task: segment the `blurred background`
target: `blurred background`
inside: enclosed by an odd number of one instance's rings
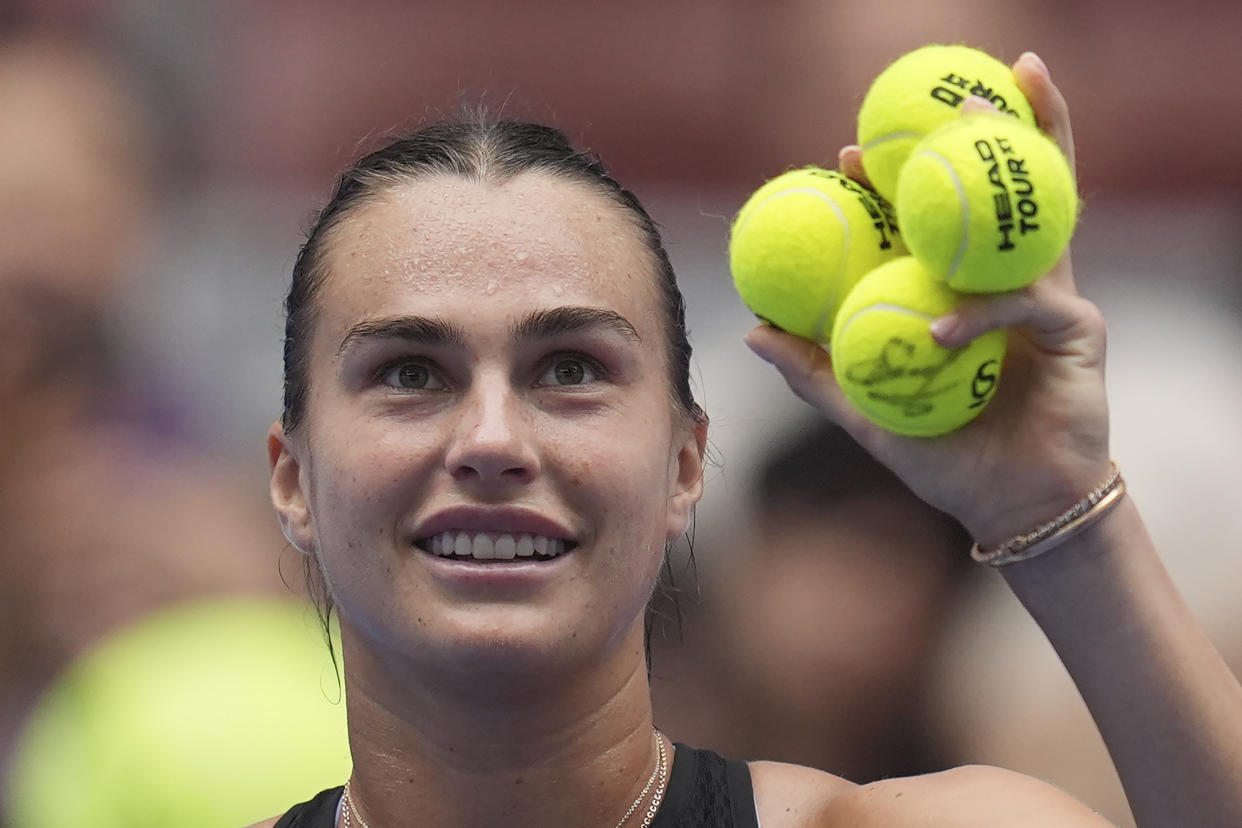
[[[957,527],[912,498],[830,427],[825,429],[739,341],[753,321],[732,292],[725,255],[729,220],[753,188],[792,165],[833,165],[870,79],[899,54],[927,42],[967,42],[1010,62],[1028,48],[1043,56],[1072,106],[1085,211],[1074,244],[1080,286],[1109,320],[1113,450],[1177,581],[1235,669],[1242,665],[1242,553],[1242,383],[1242,82],[1242,5],[1220,1],[1003,4],[969,0],[712,1],[260,0],[8,0],[0,9],[0,558],[0,769],[12,766],[26,724],[69,668],[119,631],[173,604],[243,595],[282,600],[301,592],[301,559],[280,537],[266,500],[265,428],[279,414],[283,292],[308,217],[326,198],[335,172],[385,135],[474,102],[555,124],[602,157],[660,221],[687,297],[697,394],[711,416],[715,463],[698,516],[693,567],[682,550],[672,566],[681,601],[658,605],[653,676],[658,723],[675,738],[747,757],[809,762],[857,781],[983,761],[1038,775],[1076,794],[1121,826],[1132,824],[1102,746],[1057,659],[996,577],[961,566],[969,542]]]

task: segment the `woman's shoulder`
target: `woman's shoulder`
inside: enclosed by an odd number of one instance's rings
[[[800,765],[769,761],[750,761],[749,766],[757,813],[762,828],[789,828],[793,826],[830,825],[822,820],[832,803],[856,790],[859,786],[840,777],[823,771]]]
[[[801,766],[775,762],[749,762],[757,806],[762,828],[899,828],[912,825],[921,828],[999,828],[1028,824],[1034,814],[1044,823],[1069,828],[1107,828],[1111,824],[1066,793],[1040,780],[996,767],[973,765],[927,775],[889,779],[860,785],[825,772]]]

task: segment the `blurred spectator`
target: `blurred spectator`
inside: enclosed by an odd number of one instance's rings
[[[753,504],[754,535],[726,571],[718,574],[702,604],[688,608],[684,645],[657,633],[652,676],[658,722],[674,737],[745,758],[788,761],[818,767],[858,782],[944,769],[962,761],[952,744],[940,743],[927,719],[925,684],[943,632],[960,595],[976,575],[967,554],[970,541],[961,526],[922,502],[835,426],[818,422],[781,446],[764,462]]]
[[[213,458],[210,448],[190,442],[175,398],[118,360],[111,302],[140,257],[153,203],[149,161],[152,146],[141,106],[113,66],[78,43],[33,34],[0,43],[0,269],[0,523],[5,529],[0,541],[0,658],[6,679],[0,683],[0,772],[6,763],[18,728],[37,696],[59,671],[111,630],[159,606],[193,596],[227,592],[286,592],[276,567],[284,547],[259,485]]]
[[[0,56],[0,96],[6,116],[0,120],[0,212],[4,233],[0,249],[0,278],[6,286],[18,281],[34,282],[63,300],[97,308],[114,293],[139,258],[151,199],[151,137],[144,112],[116,69],[77,43],[48,37],[16,37],[3,41]]]

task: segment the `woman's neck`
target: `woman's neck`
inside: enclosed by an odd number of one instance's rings
[[[473,670],[459,682],[439,671],[375,661],[364,647],[346,645],[349,727],[354,766],[350,793],[370,828],[393,828],[413,822],[426,826],[529,825],[597,825],[612,828],[649,779],[657,756],[652,737],[650,696],[640,628],[588,669],[556,675],[525,669],[518,675]]]

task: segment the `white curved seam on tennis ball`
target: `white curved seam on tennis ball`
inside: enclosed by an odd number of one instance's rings
[[[814,328],[816,339],[823,341],[826,327],[830,336],[832,326],[835,322],[836,313],[841,297],[841,284],[852,241],[851,226],[839,204],[825,194],[816,192],[819,196],[829,203],[836,214],[842,229],[843,240],[840,249],[840,256],[836,268],[829,281],[830,291],[821,306],[819,315]]]
[[[961,234],[957,252],[944,278],[946,281],[952,278],[961,265],[967,250],[969,238],[970,217],[969,204],[960,179],[952,165],[945,157],[932,150],[925,150],[920,154],[929,155],[945,167],[956,190],[959,199],[961,223]]]
[[[739,233],[745,229],[760,208],[772,201],[794,193],[808,193],[823,199],[836,206],[823,192],[811,187],[795,187],[786,189],[773,193],[751,207],[748,212],[746,218],[737,225],[734,232]]]
[[[904,138],[922,138],[924,134],[910,130],[905,130],[885,134],[878,137],[874,138],[862,145],[862,149],[865,151],[887,142]]]
[[[848,317],[841,327],[842,338],[847,334],[850,326],[862,315],[872,311],[887,311],[919,319],[930,323],[938,317],[895,304],[891,303],[877,302],[857,310]]]

